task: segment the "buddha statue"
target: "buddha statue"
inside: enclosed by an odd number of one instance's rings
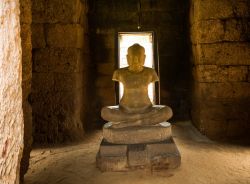
[[[173,113],[171,108],[167,106],[161,105],[153,105],[149,98],[148,93],[148,85],[155,82],[160,81],[154,69],[150,68],[144,66],[146,56],[144,47],[138,44],[134,44],[128,48],[127,57],[128,67],[118,69],[114,71],[112,80],[123,83],[124,88],[124,92],[118,106],[111,106],[103,107],[101,111],[101,115],[104,120],[109,121],[112,128],[120,128],[136,126],[142,126],[155,125],[168,120],[172,117]]]

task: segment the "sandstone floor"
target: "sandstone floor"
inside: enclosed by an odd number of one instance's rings
[[[233,144],[218,143],[211,141],[202,135],[188,122],[179,122],[173,125],[173,135],[176,143],[182,156],[182,164],[180,168],[174,171],[152,173],[148,171],[122,172],[111,172],[103,173],[98,170],[95,165],[95,157],[98,150],[102,135],[100,130],[86,136],[85,140],[79,144],[36,149],[32,151],[31,156],[30,167],[28,172],[25,177],[25,184],[250,184],[250,146]]]

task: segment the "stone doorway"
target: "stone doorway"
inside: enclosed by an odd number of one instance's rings
[[[140,44],[141,45],[145,48],[145,53],[146,57],[145,64],[144,66],[148,67],[153,68],[157,71],[158,67],[158,55],[156,46],[157,41],[155,41],[153,32],[118,32],[117,47],[118,59],[117,68],[127,67],[128,66],[127,61],[126,54],[127,56],[127,51],[128,47],[136,43]],[[155,84],[150,84],[148,87],[148,94],[150,99],[153,104],[159,104],[159,97],[156,98],[156,95],[159,90],[159,85],[155,86]],[[118,89],[116,87],[116,99],[118,99],[118,101],[116,100],[117,105],[123,95],[123,86],[120,82]]]

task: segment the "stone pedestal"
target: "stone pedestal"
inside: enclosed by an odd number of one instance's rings
[[[106,123],[103,128],[103,136],[107,142],[117,144],[132,144],[147,143],[166,140],[170,138],[172,134],[171,130],[171,126],[170,123],[164,122],[156,125],[146,126],[131,127],[121,128],[112,128],[112,123],[110,122],[111,123]]]
[[[101,171],[125,171],[137,169],[148,169],[152,171],[166,170],[170,169],[174,169],[180,166],[181,162],[181,156],[177,148],[171,135],[171,125],[165,122],[155,126],[139,127],[119,129],[112,129],[109,124],[104,125],[103,133],[104,137],[101,143],[99,151],[96,158],[97,166]],[[143,138],[145,139],[143,143]]]

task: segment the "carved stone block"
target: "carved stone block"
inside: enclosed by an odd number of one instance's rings
[[[171,131],[171,126],[168,122],[164,122],[157,125],[149,126],[134,127],[120,128],[115,129],[111,127],[110,127],[106,124],[103,129],[103,136],[108,142],[116,144],[135,144],[144,143],[157,142],[165,140],[170,138],[172,134]]]
[[[147,162],[148,158],[147,160],[147,154],[146,145],[144,144],[134,144],[132,145],[128,145],[129,150],[128,153],[128,165],[131,167],[141,166],[145,166]]]
[[[138,169],[147,169],[153,171],[151,172],[163,170],[174,169],[180,166],[181,162],[181,156],[172,138],[166,140],[158,142],[151,143],[133,144],[115,144],[109,143],[105,140],[101,141],[100,150],[97,155],[96,159],[97,163],[97,167],[102,171],[124,171]]]

